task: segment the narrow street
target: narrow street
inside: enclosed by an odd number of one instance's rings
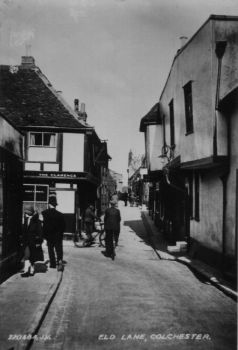
[[[174,261],[166,260],[159,260],[152,248],[144,243],[140,238],[145,232],[139,208],[126,207],[120,203],[122,218],[122,226],[120,240],[114,261],[104,257],[101,253],[102,249],[98,245],[88,248],[75,248],[70,240],[64,242],[65,259],[67,263],[63,277],[63,281],[40,329],[39,336],[50,336],[51,340],[34,342],[32,349],[94,350],[99,349],[176,349],[236,349],[236,303],[213,286],[200,280],[185,266]]]

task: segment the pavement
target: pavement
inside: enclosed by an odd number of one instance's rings
[[[0,350],[13,350],[30,349],[33,340],[37,340],[37,334],[46,314],[62,280],[63,274],[55,269],[49,269],[43,273],[36,273],[34,276],[23,278],[20,273],[14,275],[0,285]],[[182,256],[178,256],[168,253],[166,242],[161,236],[146,210],[141,210],[141,215],[148,237],[149,243],[154,249],[159,259],[170,260],[175,260],[186,265],[192,270],[196,272],[233,299],[237,301],[237,290],[231,288],[230,283],[223,279],[219,271],[199,261],[189,258],[186,254]],[[46,247],[43,247],[45,255],[47,257]]]
[[[141,216],[144,224],[148,235],[149,242],[157,254],[160,259],[165,260],[175,260],[189,267],[193,271],[209,282],[228,296],[237,301],[238,294],[237,291],[237,287],[234,282],[229,281],[224,279],[223,275],[220,271],[209,265],[208,265],[201,261],[196,259],[192,259],[187,253],[172,254],[168,252],[168,246],[165,240],[162,235],[158,230],[153,221],[151,217],[149,216],[148,211],[142,208],[141,212]]]
[[[27,277],[22,277],[20,272],[12,276],[0,285],[0,350],[12,350],[29,349],[33,339],[37,339],[37,334],[45,315],[61,282],[63,273],[51,268],[43,273],[37,273],[33,276]],[[46,256],[46,248],[42,247]]]

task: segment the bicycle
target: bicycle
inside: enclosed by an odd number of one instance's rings
[[[80,241],[78,242],[74,242],[75,246],[78,247],[88,247],[95,243],[96,238],[98,237],[99,243],[99,247],[105,247],[105,237],[104,222],[100,221],[102,220],[98,220],[96,221],[95,222],[95,230],[92,234],[92,238],[87,238],[89,237],[84,238],[81,233],[80,236]],[[95,233],[96,231],[96,235]]]

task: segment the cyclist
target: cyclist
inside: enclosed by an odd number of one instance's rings
[[[93,205],[89,205],[85,212],[85,216],[84,218],[86,234],[89,241],[93,240],[92,234],[94,230],[94,222],[96,219],[97,218],[94,212],[94,207]]]

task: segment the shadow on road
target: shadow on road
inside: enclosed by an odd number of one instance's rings
[[[158,250],[167,254],[168,254],[167,247],[167,243],[160,232],[158,232],[158,236],[152,235],[148,229],[147,230],[146,224],[143,219],[140,220],[136,220],[124,221],[124,225],[128,227],[147,245],[154,249],[160,260],[172,261],[177,263],[181,263],[180,261],[175,259],[174,257],[170,259],[169,257],[163,258],[160,255],[157,251]],[[210,284],[210,282],[201,274],[196,271],[191,267],[188,265],[186,265],[182,264],[187,267],[200,282],[204,284]]]
[[[147,233],[143,226],[142,227],[143,223],[142,220],[132,220],[128,221],[124,221],[124,225],[129,227],[145,244],[151,246],[151,243]]]

